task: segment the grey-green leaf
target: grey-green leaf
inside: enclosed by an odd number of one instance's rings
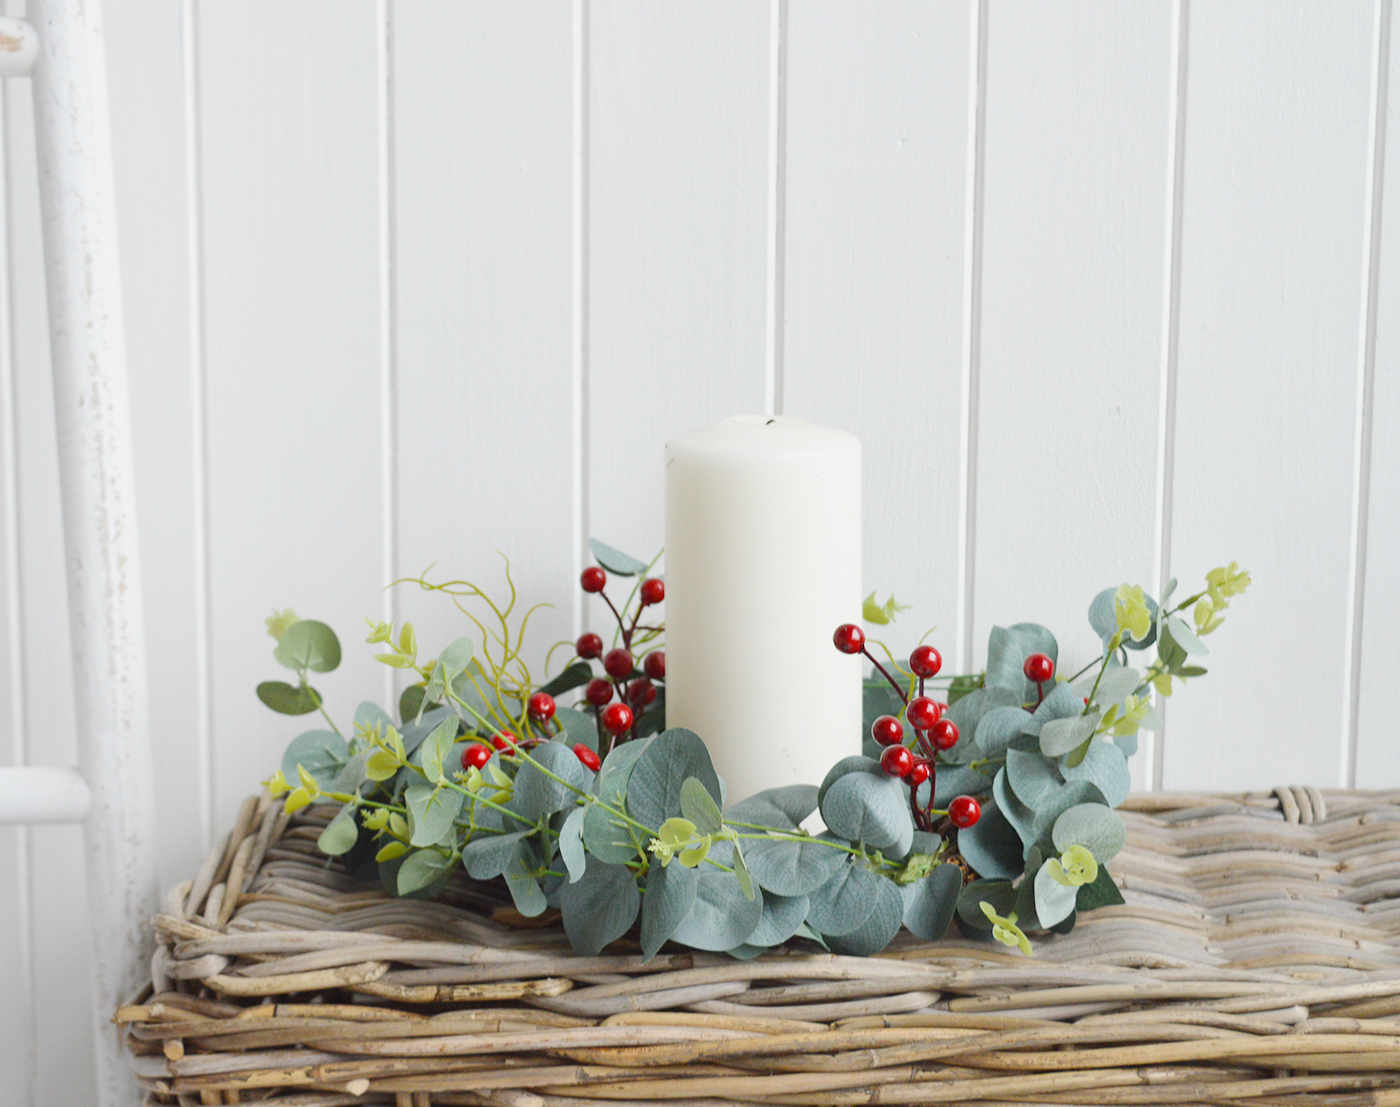
[[[696,897],[692,909],[677,928],[673,936],[676,941],[694,948],[711,951],[724,951],[738,946],[749,940],[762,916],[764,896],[759,891],[751,901],[745,897],[734,874],[703,863],[696,871],[697,875]]]
[[[1049,928],[1064,920],[1075,908],[1078,891],[1078,886],[1065,886],[1054,880],[1051,874],[1049,865],[1043,865],[1036,873],[1034,879],[1034,898],[1036,915],[1041,927]]]
[[[322,832],[318,839],[318,848],[324,853],[330,856],[340,856],[352,849],[358,840],[359,828],[355,819],[356,804],[351,802],[344,805]]]
[[[282,758],[281,769],[285,778],[295,786],[298,765],[304,768],[317,782],[323,790],[332,789],[339,774],[350,758],[350,747],[340,735],[332,731],[314,730],[303,733],[292,740],[287,747]]]
[[[295,716],[309,713],[317,710],[319,699],[314,690],[306,686],[295,686],[279,681],[267,681],[259,684],[256,689],[257,697],[269,708],[280,713]]]
[[[1075,749],[1093,735],[1102,717],[1102,712],[1097,710],[1088,715],[1079,715],[1049,721],[1042,727],[1040,735],[1040,749],[1048,757],[1057,758]]]
[[[1053,827],[1060,816],[1074,806],[1081,804],[1103,804],[1103,795],[1094,784],[1086,780],[1075,780],[1067,783],[1036,807],[1036,815],[1032,830],[1035,844],[1045,843],[1050,837]]]
[[[902,888],[903,923],[914,935],[926,941],[939,941],[945,936],[955,913],[958,896],[963,884],[963,873],[956,865],[938,864],[925,878]]]
[[[581,806],[571,811],[561,827],[558,840],[558,848],[568,873],[570,882],[578,882],[586,867],[586,857],[582,837],[583,825],[586,808]]]
[[[1141,682],[1141,677],[1136,669],[1111,663],[1104,669],[1101,677],[1085,677],[1076,688],[1082,696],[1092,697],[1091,701],[1106,708],[1122,703],[1126,696],[1134,692]],[[1094,686],[1097,681],[1097,690]]]
[[[540,867],[540,862],[529,840],[523,839],[516,843],[515,851],[503,874],[517,911],[525,917],[536,917],[546,909],[548,904],[545,894],[533,872]]]
[[[810,895],[809,922],[817,931],[828,937],[854,933],[864,924],[874,909],[878,893],[877,885],[885,879],[875,875],[858,862],[847,862],[824,884]]]
[[[888,852],[890,856],[904,856],[912,841],[913,825],[905,789],[896,779],[884,774],[857,772],[848,774],[835,782],[827,792],[820,805],[823,820],[832,832],[851,841],[860,841],[873,848]]]
[[[1054,761],[1049,760],[1038,752],[1012,749],[1007,752],[1005,771],[1008,785],[1023,805],[1035,809],[1051,794],[1063,786],[1064,781]]]
[[[1209,650],[1179,615],[1168,616],[1167,623],[1174,641],[1188,654],[1200,656],[1209,655]]]
[[[809,900],[807,896],[788,897],[772,894],[765,890],[762,915],[758,925],[747,941],[751,944],[762,947],[771,947],[781,944],[796,934],[806,919],[809,909]]]
[[[640,756],[632,769],[627,787],[627,808],[632,817],[652,828],[659,828],[666,819],[678,815],[681,809],[680,792],[686,778],[695,777],[717,803],[722,801],[722,792],[707,749],[699,737],[689,730],[675,727],[657,736]]]
[[[1023,842],[1023,849],[1033,845],[1034,810],[1020,802],[1008,783],[1006,769],[1002,768],[997,774],[992,789],[998,808],[1002,814],[1011,824]]]
[[[526,829],[503,834],[485,834],[479,833],[464,845],[461,852],[461,861],[469,876],[476,880],[490,880],[504,873],[515,853],[517,845],[532,831]]]
[[[1019,706],[1007,706],[990,709],[978,722],[975,736],[977,744],[988,757],[998,757],[1009,747],[1012,741],[1023,733],[1031,721],[1032,715]]]
[[[767,838],[748,841],[746,845],[746,857],[751,874],[764,889],[785,897],[804,896],[814,891],[833,876],[847,855],[815,839],[800,841]]]
[[[884,949],[899,931],[903,920],[904,904],[901,894],[892,881],[877,876],[872,910],[864,922],[855,930],[843,935],[828,936],[830,947],[836,953],[854,956],[870,956]]]
[[[1056,849],[1062,852],[1073,845],[1081,845],[1090,850],[1101,865],[1121,851],[1126,840],[1126,831],[1120,816],[1108,807],[1099,803],[1089,802],[1070,807],[1059,815],[1053,825],[1052,840]]]
[[[1023,868],[1023,847],[1020,837],[992,798],[983,805],[981,819],[973,826],[958,833],[959,850],[972,868],[985,879],[1012,879],[1021,875]]]
[[[667,940],[673,936],[694,905],[698,881],[698,871],[674,862],[666,867],[653,863],[647,874],[646,892],[642,898],[641,919],[641,944],[644,960],[649,961]]]
[[[421,760],[423,769],[429,781],[435,784],[441,783],[445,776],[444,767],[445,763],[450,764],[450,757],[457,734],[458,726],[456,716],[447,716],[429,734],[421,746]]]
[[[540,745],[529,751],[530,757],[559,780],[554,779],[526,760],[516,774],[512,808],[533,823],[541,817],[563,809],[576,800],[578,793],[573,789],[586,790],[589,780],[589,772],[570,748],[560,743],[548,742]]]
[[[452,789],[436,788],[423,785],[416,785],[408,788],[405,793],[412,829],[410,844],[421,848],[439,844],[453,832],[454,823],[461,810],[464,798],[461,792]]]
[[[412,852],[405,858],[397,873],[397,888],[399,896],[405,896],[427,887],[445,876],[450,869],[450,862],[435,850],[425,849]]]
[[[618,576],[629,577],[644,573],[648,567],[647,563],[630,556],[594,538],[590,538],[589,545],[595,560],[608,571]]]
[[[717,834],[723,826],[723,816],[718,806],[703,784],[696,777],[689,777],[683,781],[680,792],[680,802],[681,814],[695,825],[700,834]]]
[[[1062,765],[1061,771],[1066,780],[1085,779],[1096,785],[1110,807],[1116,807],[1126,799],[1131,787],[1131,775],[1125,755],[1115,744],[1103,741],[1095,741],[1090,743],[1084,758],[1079,765],[1072,767]]]
[[[632,873],[625,865],[609,864],[588,865],[581,880],[563,885],[560,892],[560,904],[565,931],[575,951],[585,955],[595,955],[630,928],[638,913],[641,898]]]
[[[297,671],[305,669],[322,673],[332,671],[339,665],[341,658],[341,647],[333,630],[326,624],[313,620],[303,620],[291,625],[280,640],[274,652],[275,659],[285,667]]]

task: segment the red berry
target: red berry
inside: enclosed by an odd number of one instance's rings
[[[584,592],[595,593],[601,592],[607,583],[607,575],[601,567],[591,566],[581,572],[580,582]]]
[[[461,756],[461,762],[464,770],[474,768],[479,770],[485,766],[492,756],[492,750],[487,746],[478,742],[471,742],[464,750]]]
[[[633,722],[633,711],[624,703],[613,703],[603,710],[601,718],[604,727],[613,734],[619,734],[630,728]]]
[[[948,809],[950,821],[958,828],[965,829],[975,825],[981,817],[981,806],[977,799],[964,795],[954,798],[951,802]]]
[[[499,732],[491,738],[492,744],[497,750],[505,752],[513,750],[517,740],[516,736],[510,732]]]
[[[586,659],[595,659],[601,657],[603,652],[603,641],[599,634],[592,632],[587,632],[579,637],[576,642],[576,650],[578,657]]]
[[[1053,677],[1055,668],[1054,663],[1050,657],[1043,653],[1033,653],[1026,658],[1023,667],[1025,677],[1035,683],[1045,683]]]
[[[834,633],[833,640],[837,649],[846,654],[855,654],[861,652],[865,643],[865,634],[858,625],[847,623],[838,627]]]
[[[926,761],[920,760],[915,763],[905,778],[906,782],[912,787],[916,788],[925,782],[930,778],[931,772],[929,765]]]
[[[635,707],[644,707],[655,701],[657,694],[655,686],[648,680],[644,678],[631,682],[626,688],[626,700]]]
[[[538,721],[543,722],[553,717],[556,712],[556,705],[552,696],[546,693],[538,692],[531,696],[528,702],[528,710],[531,717]]]
[[[592,771],[597,772],[601,767],[601,761],[597,753],[581,742],[571,747],[581,763]]]
[[[647,654],[643,660],[643,670],[647,677],[653,680],[664,680],[666,673],[666,659],[664,651],[658,650]]]
[[[648,578],[643,581],[640,587],[640,598],[643,606],[649,606],[661,603],[665,597],[665,590],[664,581],[658,578]]]
[[[910,656],[910,668],[915,675],[921,678],[929,678],[934,676],[940,671],[942,663],[941,655],[934,647],[923,645],[916,648]]]
[[[909,749],[902,745],[893,745],[886,748],[881,755],[880,764],[883,770],[890,776],[901,777],[905,776],[914,766],[913,756]]]
[[[896,717],[889,715],[882,715],[876,719],[872,725],[871,733],[873,738],[879,745],[889,747],[901,742],[905,729]]]
[[[603,658],[603,666],[606,672],[615,679],[623,679],[630,675],[635,665],[631,654],[626,648],[618,647],[608,652]]]
[[[935,747],[940,750],[948,750],[954,747],[959,739],[959,730],[956,724],[950,719],[940,718],[930,728],[932,741]]]
[[[907,717],[911,726],[918,730],[929,730],[940,718],[942,713],[940,705],[928,697],[921,696],[915,698],[909,702],[907,710]]]
[[[584,694],[588,703],[596,707],[602,707],[612,701],[614,689],[611,682],[602,678],[595,678],[586,684]]]

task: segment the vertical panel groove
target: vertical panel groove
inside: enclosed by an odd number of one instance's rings
[[[589,50],[589,0],[573,0],[573,180],[572,308],[573,320],[571,377],[573,414],[573,498],[574,554],[573,577],[576,581],[588,559],[587,544],[591,527],[589,516],[589,441],[590,419],[589,388],[589,219],[589,116],[590,93]],[[585,594],[578,588],[573,589],[573,624],[576,635],[585,629],[588,610]]]
[[[10,201],[9,106],[7,82],[0,80],[0,253],[0,404],[3,408],[3,483],[5,522],[6,601],[8,618],[5,630],[9,661],[11,764],[19,766],[27,765],[27,703],[23,646],[24,628],[24,597],[20,573],[20,518],[19,505],[18,398],[15,371],[13,268]],[[30,839],[28,826],[15,827],[15,909],[18,947],[14,953],[19,966],[22,993],[15,1004],[25,1015],[23,1024],[33,1028],[37,1021],[37,1012],[33,938],[33,909],[30,891]],[[36,1050],[29,1048],[16,1065],[19,1102],[31,1102],[36,1082]]]
[[[1155,565],[1153,575],[1158,597],[1162,595],[1170,578],[1180,313],[1180,290],[1182,211],[1186,125],[1186,87],[1187,83],[1189,10],[1190,0],[1179,0],[1174,23],[1170,72],[1172,114],[1169,129],[1169,171],[1171,176],[1166,217],[1166,237],[1163,317],[1163,352],[1161,365],[1158,437]],[[1147,790],[1161,790],[1167,729],[1165,725],[1155,733],[1148,731],[1145,764]],[[1165,720],[1167,705],[1159,696],[1158,706]]]
[[[787,95],[787,0],[771,0],[770,43],[769,159],[768,306],[765,390],[765,415],[781,414],[783,409],[783,367],[785,312],[785,246]]]
[[[398,450],[395,279],[395,210],[393,56],[393,0],[376,0],[378,186],[378,231],[380,364],[382,557],[384,590],[382,596],[381,618],[391,624],[397,621],[396,591],[391,585],[399,578],[398,555],[397,483]],[[386,666],[384,676],[386,703],[397,704],[395,670]]]
[[[965,671],[974,665],[973,619],[976,543],[978,394],[981,348],[983,207],[985,146],[985,97],[989,0],[976,0],[970,48],[973,61],[968,70],[974,84],[969,93],[967,202],[965,212],[964,332],[959,453],[959,517],[962,533],[959,547],[958,600],[959,633],[957,668]]]
[[[1367,558],[1372,442],[1372,419],[1385,162],[1386,124],[1392,0],[1377,1],[1371,116],[1372,132],[1367,190],[1369,226],[1364,259],[1365,296],[1361,321],[1361,359],[1358,369],[1354,444],[1347,625],[1345,639],[1345,674],[1339,778],[1341,787],[1356,787],[1357,730],[1361,691],[1360,680]]]
[[[207,360],[205,342],[205,326],[201,144],[198,0],[182,0],[182,36],[186,170],[187,268],[189,303],[193,546],[196,727],[200,852],[208,852],[214,837],[212,718],[212,656],[209,573]]]

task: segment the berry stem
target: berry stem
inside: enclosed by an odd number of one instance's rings
[[[910,700],[907,692],[898,681],[896,681],[880,662],[873,655],[868,648],[863,646],[861,652],[885,678],[894,689],[906,706]]]
[[[616,618],[620,630],[622,634],[622,638],[624,645],[628,644],[629,635],[627,631],[623,617],[605,591],[598,593],[603,599]]]

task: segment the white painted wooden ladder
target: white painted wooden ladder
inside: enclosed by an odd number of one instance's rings
[[[94,973],[92,1001],[96,1024],[99,1098],[104,1107],[136,1104],[140,1098],[109,1017],[142,984],[148,957],[145,935],[158,895],[153,839],[152,773],[130,424],[101,7],[99,0],[28,0],[29,23],[0,18],[0,77],[32,77],[58,438],[79,758],[78,768],[0,767],[0,824],[83,822]],[[76,879],[78,874],[52,874],[55,879]]]

